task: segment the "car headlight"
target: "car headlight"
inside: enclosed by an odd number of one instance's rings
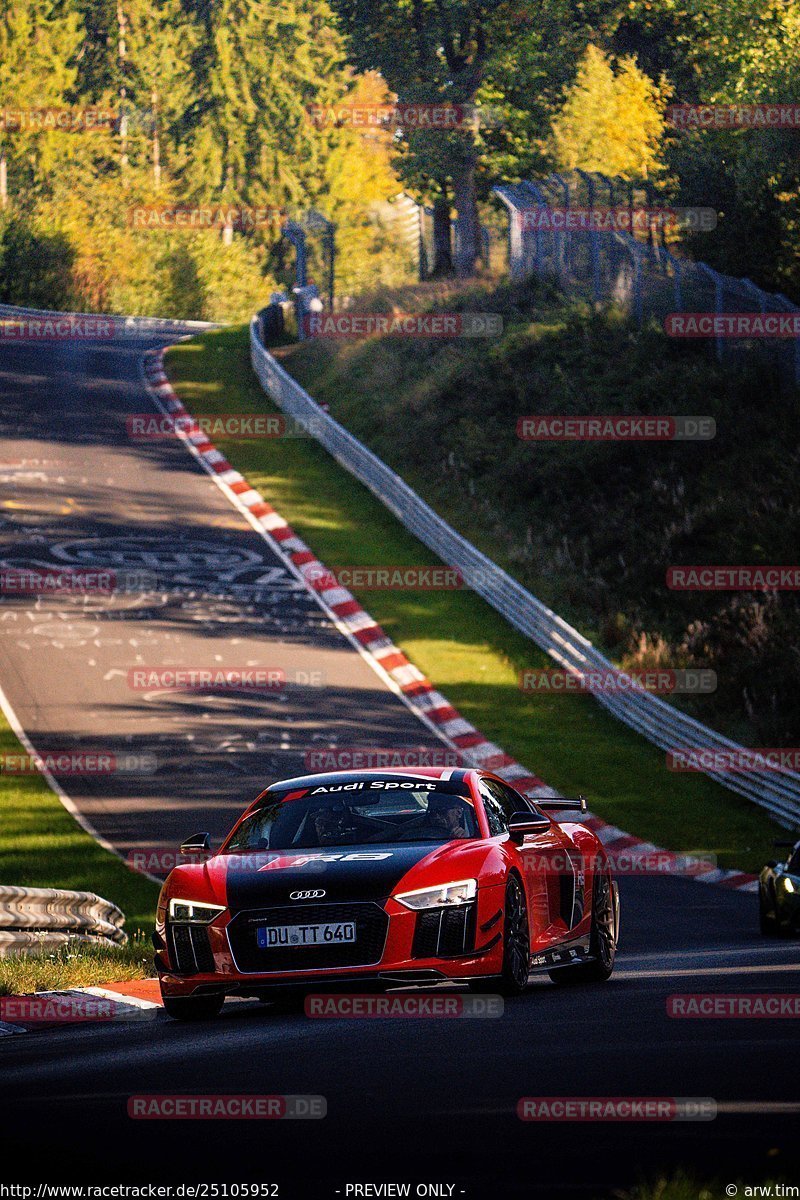
[[[786,891],[793,894],[796,890],[794,883],[792,879],[784,875],[783,879],[783,883]]]
[[[172,898],[169,903],[169,919],[173,921],[209,924],[221,913],[225,911],[225,906],[218,905],[177,898]]]
[[[398,894],[394,898],[411,910],[422,910],[441,907],[465,904],[474,899],[477,891],[477,882],[473,879],[469,879],[435,887],[416,890]]]

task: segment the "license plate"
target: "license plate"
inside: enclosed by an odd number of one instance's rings
[[[353,943],[356,941],[356,922],[331,922],[300,925],[289,925],[262,927],[257,928],[257,943],[260,948],[286,948]]]

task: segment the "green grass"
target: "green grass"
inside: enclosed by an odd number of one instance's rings
[[[126,931],[132,941],[138,932],[149,937],[154,921],[158,886],[130,868],[120,859],[103,848],[79,826],[39,774],[30,776],[0,776],[0,883],[28,887],[52,887],[93,892],[116,904],[126,915]],[[22,747],[0,713],[0,753],[19,752]],[[0,960],[0,968],[7,969]]]
[[[293,376],[464,535],[624,666],[709,667],[717,673],[717,689],[699,698],[678,697],[676,703],[704,722],[751,746],[795,746],[800,735],[800,658],[787,650],[800,641],[800,600],[796,593],[680,592],[665,586],[670,563],[794,563],[800,534],[800,412],[795,395],[780,394],[770,371],[752,359],[721,365],[703,344],[671,340],[653,323],[640,330],[613,309],[593,311],[535,280],[509,286],[487,278],[469,285],[423,284],[400,293],[383,291],[358,302],[361,310],[489,310],[503,317],[503,333],[490,339],[314,338],[279,351]],[[517,421],[530,414],[710,415],[717,424],[712,441],[530,443],[517,437]]]
[[[727,1184],[718,1180],[702,1182],[682,1172],[672,1176],[661,1178],[652,1182],[644,1183],[629,1191],[618,1191],[614,1193],[616,1200],[725,1200],[730,1195],[726,1191]],[[738,1179],[735,1184],[738,1196],[743,1197],[747,1195],[746,1186],[750,1189],[749,1195],[759,1194],[752,1189],[760,1185],[749,1180],[746,1184]],[[771,1187],[774,1195],[777,1179],[767,1183],[761,1182],[761,1187]]]
[[[153,973],[152,950],[150,940],[139,934],[123,947],[95,946],[77,943],[48,952],[28,953],[0,960],[0,995],[20,995],[41,991],[62,990],[74,987],[99,986],[150,977]]]
[[[585,792],[596,814],[644,838],[671,849],[716,854],[720,865],[756,871],[770,855],[772,840],[782,832],[762,811],[702,776],[677,775],[666,770],[663,754],[607,715],[593,700],[584,696],[541,697],[523,693],[517,687],[518,671],[552,664],[477,596],[468,592],[355,592],[360,601],[412,660],[481,731],[563,793]],[[237,441],[219,440],[228,458],[284,517],[327,565],[434,564],[437,560],[398,523],[378,501],[311,440]],[[252,374],[246,328],[213,331],[169,351],[168,374],[188,409],[196,414],[276,411]]]

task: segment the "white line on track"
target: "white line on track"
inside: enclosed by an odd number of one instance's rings
[[[617,980],[632,979],[641,980],[665,978],[723,976],[732,975],[741,976],[753,974],[782,973],[800,973],[800,963],[786,963],[784,964],[762,964],[715,966],[705,966],[701,965],[691,968],[652,970],[645,969],[615,970],[611,979]]]

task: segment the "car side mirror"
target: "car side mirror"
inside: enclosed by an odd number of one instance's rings
[[[520,845],[526,836],[546,831],[551,828],[551,821],[546,817],[537,815],[531,812],[520,811],[512,814],[508,822],[508,831],[512,841]]]
[[[211,838],[208,832],[193,835],[181,844],[180,850],[181,854],[187,857],[209,856],[211,853]]]

